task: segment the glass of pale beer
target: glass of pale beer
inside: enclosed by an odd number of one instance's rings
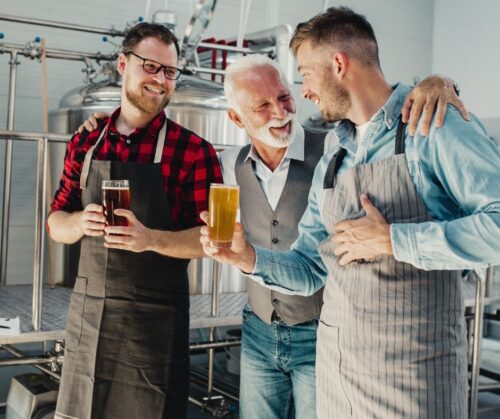
[[[128,226],[128,221],[126,217],[120,216],[114,214],[114,209],[130,209],[130,200],[131,198],[128,180],[102,180],[102,197],[106,220],[106,224],[109,226]]]
[[[213,184],[210,185],[209,202],[209,225],[211,244],[215,247],[230,247],[232,241],[239,203],[239,186],[235,185]]]

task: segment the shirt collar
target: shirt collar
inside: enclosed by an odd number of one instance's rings
[[[370,122],[374,122],[382,118],[387,128],[390,130],[398,120],[401,114],[401,109],[406,97],[412,88],[401,83],[398,83],[393,86],[393,92],[385,104],[374,114],[370,120]],[[355,128],[353,123],[349,120],[343,120],[334,128],[334,132],[342,145],[344,139],[353,137]]]
[[[295,128],[295,132],[291,142],[288,146],[282,161],[286,159],[294,159],[300,161],[304,161],[304,153],[305,133],[303,127],[299,123],[294,120]],[[260,157],[252,144],[248,153],[244,160],[245,162],[250,158],[256,162],[261,161]]]
[[[153,136],[157,136],[166,118],[165,112],[161,111],[158,115],[156,115],[153,119],[147,126],[140,128],[136,128],[133,133],[131,133],[127,138],[134,137]],[[112,134],[120,138],[125,136],[121,135],[116,128],[116,121],[119,116],[121,111],[121,107],[118,107],[112,114],[109,120],[108,125],[108,133]]]

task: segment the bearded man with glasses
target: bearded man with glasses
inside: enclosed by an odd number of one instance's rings
[[[203,256],[199,239],[200,212],[206,209],[210,184],[222,182],[221,172],[215,151],[207,141],[167,118],[164,111],[173,93],[181,70],[176,67],[179,53],[176,37],[162,25],[142,23],[128,30],[123,42],[123,52],[119,55],[117,68],[123,78],[121,105],[111,116],[100,120],[97,129],[76,134],[68,144],[60,185],[53,200],[47,224],[51,238],[62,243],[81,242],[79,271],[70,304],[65,339],[65,358],[55,418],[182,418],[186,416],[189,380],[189,298],[187,268],[189,259]],[[131,192],[131,210],[114,210],[115,215],[126,217],[127,227],[107,226],[101,203],[101,182],[109,179],[128,179]]]

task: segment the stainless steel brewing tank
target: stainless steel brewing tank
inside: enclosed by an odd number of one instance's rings
[[[227,105],[222,85],[192,76],[182,76],[166,109],[168,117],[178,123],[216,145],[244,145],[246,141],[243,131],[230,121],[227,115]],[[121,85],[113,83],[102,83],[77,88],[70,91],[60,101],[59,108],[49,113],[49,131],[57,133],[73,133],[83,121],[95,112],[111,112],[120,105],[121,95]],[[49,251],[51,255],[47,262],[49,280],[56,283],[71,284],[76,274],[78,249],[74,247],[58,245],[51,242]],[[212,260],[205,258],[198,260],[192,260],[188,269],[191,294],[211,293]],[[223,265],[221,292],[237,292],[246,290],[246,282],[237,269]],[[63,168],[65,146],[51,144],[50,161],[53,192],[56,190]]]

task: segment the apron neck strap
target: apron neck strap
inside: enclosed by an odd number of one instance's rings
[[[91,161],[93,156],[94,150],[104,137],[108,129],[109,123],[108,123],[101,133],[96,142],[88,151],[85,156],[80,178],[80,189],[86,189],[87,185],[87,181],[90,168]],[[157,143],[154,160],[154,163],[160,163],[161,161],[163,149],[165,141],[167,125],[167,121],[166,119],[158,135]]]
[[[165,119],[165,121],[158,135],[157,143],[154,160],[154,163],[160,163],[161,161],[166,135],[167,123],[167,119]]]
[[[405,134],[406,124],[402,122],[402,120],[400,117],[398,124],[396,139],[395,146],[395,155],[404,154],[405,152]]]
[[[88,151],[85,156],[80,177],[80,189],[86,189],[87,185],[87,181],[90,168],[90,164],[93,156],[93,153],[96,147],[100,142],[106,133],[109,125],[109,122],[103,130],[98,138],[96,142]]]

